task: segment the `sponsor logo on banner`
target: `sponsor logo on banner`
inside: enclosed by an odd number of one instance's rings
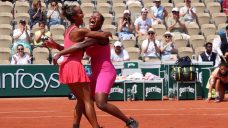
[[[123,94],[124,93],[124,89],[118,86],[114,87],[112,87],[110,93],[111,95],[111,93],[115,93],[115,92]]]
[[[128,68],[132,66],[133,67],[137,66],[134,64],[136,63],[129,63],[127,64]]]
[[[182,96],[182,93],[190,92],[194,94],[195,89],[189,86],[187,87],[179,88],[179,96]]]
[[[18,69],[13,73],[0,73],[0,89],[7,89],[5,88],[16,89],[20,88],[27,89],[41,89],[44,91],[42,92],[47,92],[47,90],[51,88],[54,89],[59,87],[60,85],[58,78],[59,74],[57,73],[53,73],[48,76],[46,74],[42,73],[34,73],[34,74],[27,72],[25,72],[25,69]]]
[[[162,89],[156,86],[154,87],[146,87],[145,92],[146,90],[145,95],[147,98],[148,96],[148,94],[154,92],[161,93]]]

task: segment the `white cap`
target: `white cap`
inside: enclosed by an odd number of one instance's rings
[[[160,2],[162,0],[154,0],[154,2],[159,1]]]
[[[143,8],[142,7],[141,12],[148,12],[148,9],[147,8]]]
[[[167,31],[164,33],[164,37],[165,35],[169,35],[173,36],[173,34],[171,32]]]
[[[130,14],[130,11],[128,10],[124,10],[125,11],[122,13],[126,14],[124,13]]]
[[[115,47],[119,46],[122,47],[122,43],[120,41],[116,41],[114,44]]]
[[[172,12],[179,12],[179,9],[175,7],[175,8],[172,9]]]
[[[148,32],[155,32],[153,28],[149,28]]]

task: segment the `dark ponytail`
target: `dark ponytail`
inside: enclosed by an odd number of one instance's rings
[[[74,23],[75,22],[73,18],[72,17],[76,15],[77,12],[76,12],[74,8],[78,6],[74,5],[72,5],[68,6],[70,5],[65,5],[62,7],[62,11],[63,17],[64,15],[67,19],[68,20],[72,23]]]

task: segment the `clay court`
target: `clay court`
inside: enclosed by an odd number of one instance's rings
[[[140,124],[140,128],[215,128],[228,128],[228,103],[227,101],[219,103],[207,103],[203,100],[173,101],[166,100],[164,101],[135,101],[131,102],[115,101],[110,102],[116,105],[125,113],[129,116],[131,116],[138,120]],[[0,128],[71,128],[72,124],[72,118],[74,105],[77,100],[69,100],[64,97],[59,98],[1,98],[0,103]],[[96,108],[98,119],[100,124],[105,128],[124,128],[125,125],[119,120],[103,112]],[[87,120],[83,117],[81,125],[81,128],[91,128]]]

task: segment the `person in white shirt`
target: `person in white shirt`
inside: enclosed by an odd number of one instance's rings
[[[134,23],[135,27],[135,31],[137,35],[138,36],[142,36],[146,35],[149,28],[151,27],[152,23],[151,19],[149,17],[148,19],[147,13],[148,15],[148,10],[147,8],[143,8],[141,11],[141,16],[136,19]]]
[[[180,8],[180,17],[184,17],[185,23],[196,23],[196,19],[197,17],[196,12],[196,8],[191,6],[191,0],[185,0],[183,1],[187,4],[185,6]]]
[[[27,27],[26,25],[26,21],[22,19],[22,20],[19,21],[18,28],[13,31],[13,37],[14,41],[11,51],[11,55],[13,55],[16,47],[17,47],[18,44],[21,44],[26,48],[30,49],[30,53],[32,49],[31,50],[30,39],[30,31]]]
[[[17,47],[17,53],[12,56],[11,63],[13,65],[18,65],[31,64],[31,58],[30,54],[29,54],[25,52],[24,51],[24,46],[22,44],[18,44]]]
[[[61,10],[58,5],[58,2],[56,1],[52,1],[51,4],[51,8],[48,10],[47,15],[47,19],[49,19],[49,26],[59,24],[61,24]]]
[[[130,60],[128,52],[124,49],[121,42],[120,41],[116,41],[114,44],[114,49],[111,49],[111,60],[114,62],[129,61]]]
[[[155,32],[153,28],[150,28],[148,31],[148,39],[144,40],[142,43],[141,50],[142,48],[141,54],[143,58],[147,58],[148,59],[152,58],[156,58],[160,59],[160,48],[161,44],[160,41],[156,40],[155,37]]]
[[[205,51],[198,56],[198,62],[213,62],[214,67],[218,67],[221,61],[221,60],[218,54],[214,52],[212,52],[212,50],[213,44],[211,42],[207,42],[205,45]]]

